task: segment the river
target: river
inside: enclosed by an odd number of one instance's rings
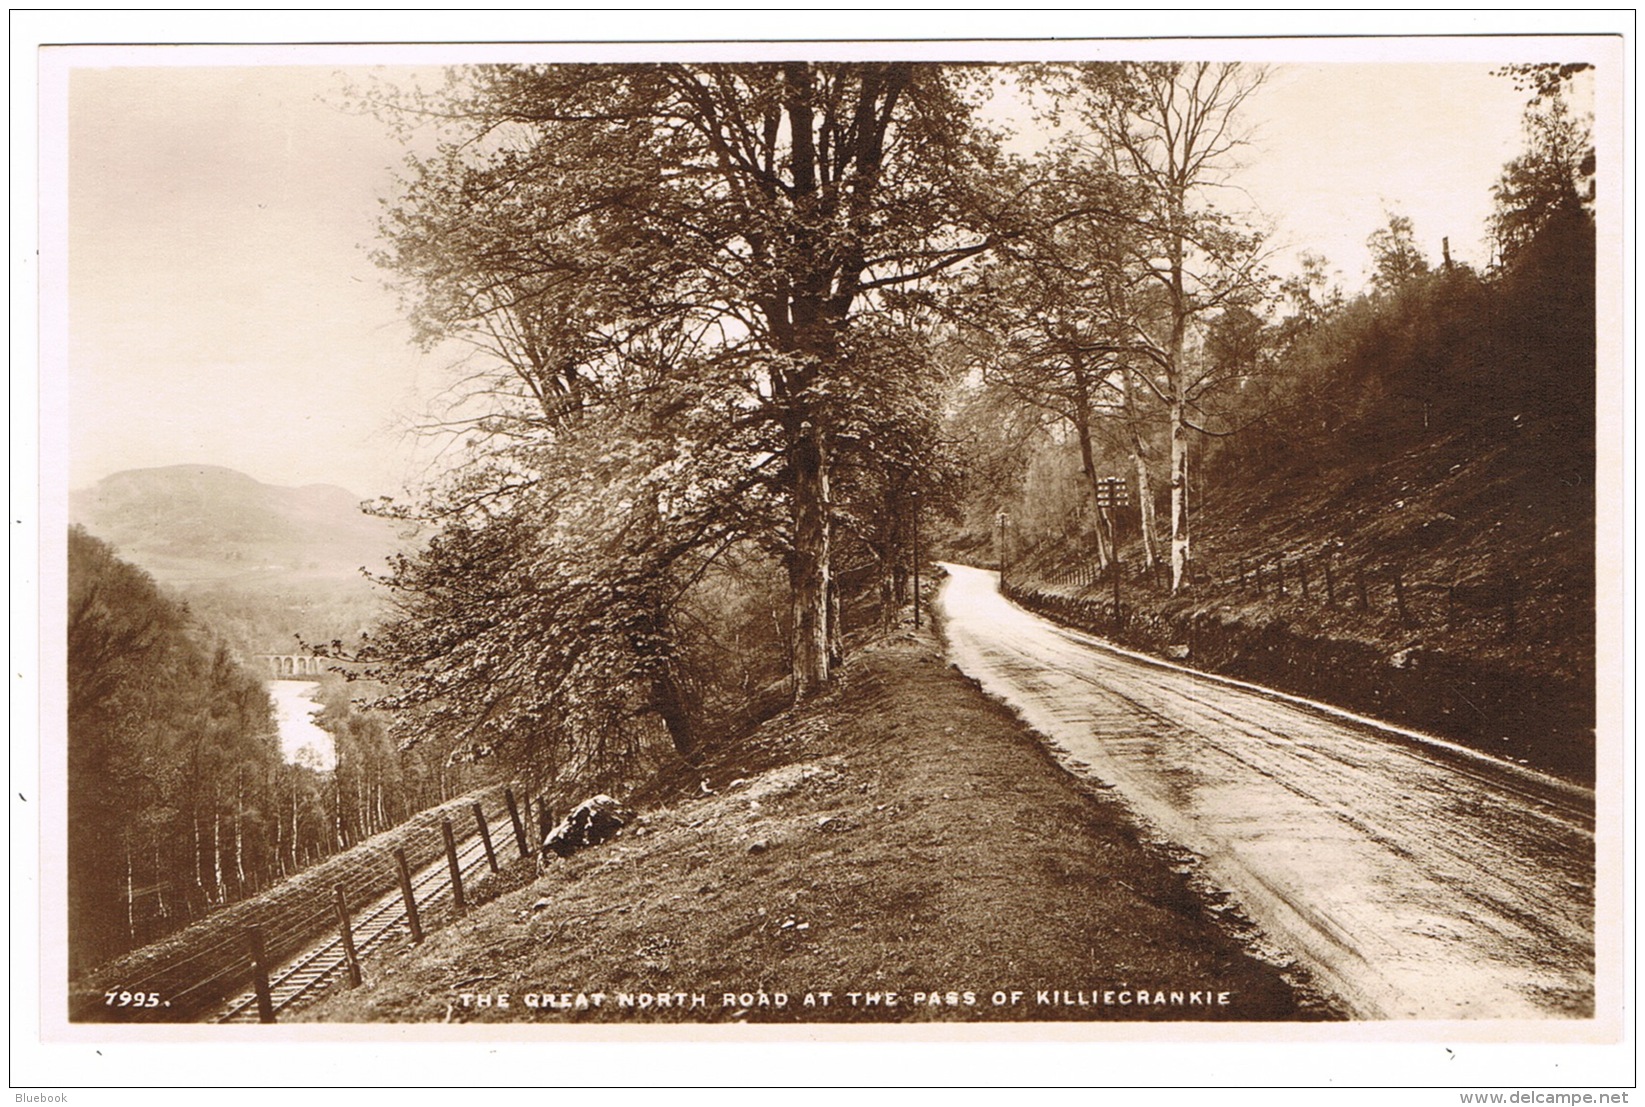
[[[270,694],[275,703],[282,751],[288,763],[303,763],[316,770],[329,772],[335,768],[336,760],[335,744],[332,736],[313,722],[313,716],[320,708],[314,697],[320,686],[317,681],[280,679],[269,682]]]

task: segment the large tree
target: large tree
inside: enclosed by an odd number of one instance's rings
[[[1112,171],[1131,183],[1141,210],[1126,241],[1132,244],[1133,263],[1153,287],[1153,297],[1134,296],[1141,309],[1130,321],[1133,348],[1153,365],[1153,372],[1135,377],[1155,389],[1166,409],[1168,422],[1172,588],[1182,587],[1190,558],[1188,461],[1190,432],[1210,432],[1204,409],[1206,396],[1227,384],[1219,378],[1222,367],[1199,355],[1203,325],[1229,309],[1251,305],[1263,296],[1262,234],[1216,201],[1241,139],[1240,110],[1263,81],[1263,71],[1235,63],[1162,62],[1080,67],[1075,109],[1089,132],[1092,154],[1108,159]]]
[[[1499,72],[1513,80],[1516,87],[1532,94],[1521,118],[1527,149],[1505,166],[1492,194],[1496,204],[1489,222],[1501,265],[1511,266],[1547,225],[1560,219],[1590,214],[1595,197],[1596,158],[1590,115],[1572,104],[1578,97],[1577,84],[1591,80],[1591,67],[1584,63],[1512,65]]]
[[[1091,174],[1103,171],[1089,164],[1046,178],[1063,181],[1054,204],[1034,220],[1035,227],[1001,250],[970,290],[964,313],[983,360],[983,379],[1068,430],[1078,447],[1081,467],[1097,524],[1092,535],[1097,563],[1106,566],[1114,555],[1108,544],[1110,522],[1099,491],[1105,470],[1104,459],[1110,449],[1131,456],[1139,489],[1140,527],[1147,562],[1154,560],[1148,421],[1129,380],[1143,363],[1130,329],[1137,312],[1125,240],[1132,228],[1122,200],[1109,189],[1092,188]],[[1068,199],[1088,201],[1068,211]]]
[[[430,336],[476,336],[529,387],[530,399],[578,407],[590,381],[665,329],[675,340],[665,392],[646,399],[671,412],[736,395],[723,423],[743,430],[741,466],[768,483],[786,510],[777,539],[789,579],[793,687],[802,696],[827,683],[838,637],[832,612],[836,465],[877,415],[872,358],[861,358],[852,328],[864,313],[880,311],[885,294],[923,281],[986,249],[988,236],[971,229],[986,198],[973,185],[995,149],[972,121],[974,91],[956,70],[907,63],[790,63],[754,65],[605,65],[490,67],[462,71],[432,108],[454,121],[455,132],[438,153],[415,163],[408,188],[387,219],[385,262],[405,275],[417,315]]]
[[[1584,63],[1510,65],[1503,73],[1531,95],[1523,116],[1526,149],[1506,165],[1493,192],[1495,204],[1490,226],[1501,264],[1496,274],[1525,308],[1502,320],[1498,329],[1504,351],[1498,360],[1509,379],[1502,395],[1521,395],[1545,412],[1569,421],[1574,432],[1590,436],[1595,384],[1596,155],[1591,118],[1592,67]]]

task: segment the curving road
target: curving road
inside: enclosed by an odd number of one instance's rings
[[[948,564],[940,598],[952,660],[1098,780],[1113,787],[1155,832],[1201,856],[1201,875],[1230,894],[1271,939],[1299,957],[1356,1017],[1443,1019],[1592,1017],[1594,981],[1594,848],[1592,792],[1505,762],[1380,726],[1331,709],[1133,655],[1023,611],[1000,596],[994,572]]]

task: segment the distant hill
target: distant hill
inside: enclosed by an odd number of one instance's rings
[[[364,514],[360,497],[338,486],[319,484],[296,487],[270,486],[234,470],[214,465],[181,465],[119,472],[70,495],[70,519],[116,547],[121,556],[143,567],[164,583],[186,588],[204,583],[286,584],[357,579],[361,567],[379,570],[390,553],[403,544],[395,523]]]

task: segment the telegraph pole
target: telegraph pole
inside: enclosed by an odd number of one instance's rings
[[[1107,477],[1101,479],[1096,488],[1096,495],[1099,519],[1098,526],[1107,529],[1112,558],[1109,568],[1112,574],[1114,625],[1119,626],[1121,618],[1120,574],[1121,570],[1114,519],[1119,509],[1127,504],[1129,498],[1127,487],[1121,478]]]
[[[1007,563],[1006,546],[1007,513],[1003,509],[998,512],[999,536],[998,555],[999,575],[1000,585],[1003,591]]]
[[[916,489],[911,492],[913,503],[913,545],[914,549],[913,568],[913,591],[914,626],[919,629],[921,623],[920,566],[921,554],[919,528],[920,508],[919,491]]]

